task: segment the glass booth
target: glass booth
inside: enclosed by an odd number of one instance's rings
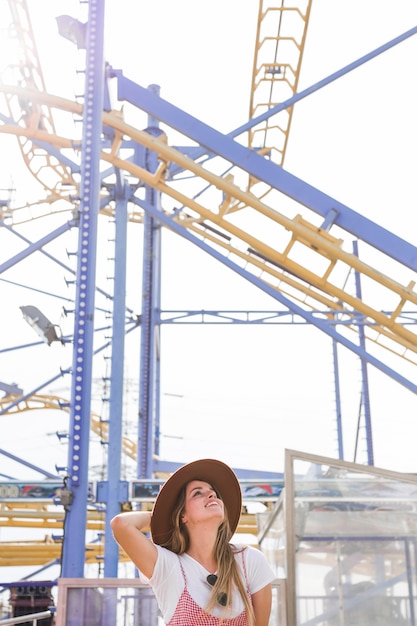
[[[275,569],[277,577],[286,579],[287,626],[416,626],[417,552],[417,477],[375,468],[287,450],[285,470],[285,487],[273,511],[266,515],[259,516],[259,545]]]

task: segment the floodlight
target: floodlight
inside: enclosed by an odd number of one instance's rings
[[[69,15],[56,16],[56,20],[58,27],[58,31],[61,36],[67,39],[76,45],[78,49],[86,49],[86,24]]]
[[[60,340],[56,332],[56,328],[48,319],[37,307],[30,305],[20,307],[24,318],[35,330],[42,339],[44,341],[49,345],[54,341],[58,341]]]

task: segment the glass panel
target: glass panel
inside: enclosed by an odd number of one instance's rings
[[[260,541],[262,550],[273,570],[277,578],[282,579],[286,579],[286,542],[285,527],[284,510],[281,500],[272,514],[272,517],[270,513],[257,515],[259,533],[262,537]]]
[[[402,541],[345,540],[300,542],[297,558],[297,611],[299,624],[324,624],[330,626],[348,625],[363,626],[373,625],[386,626],[397,624],[408,626],[416,622],[411,621],[412,608],[410,601],[408,582],[411,582],[411,572],[407,572],[407,561],[410,556],[408,543]]]
[[[365,467],[363,472],[354,470],[348,464],[344,467],[312,462],[305,473],[305,462],[294,459],[294,480],[295,581],[297,604],[297,625],[350,626],[393,626],[416,626],[415,606],[417,535],[417,483],[401,480],[387,472],[379,474],[372,468]]]

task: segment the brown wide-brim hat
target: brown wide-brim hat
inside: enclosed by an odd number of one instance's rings
[[[242,494],[239,482],[233,470],[223,462],[213,459],[203,459],[186,464],[174,472],[161,488],[155,502],[150,524],[153,543],[158,545],[165,544],[170,541],[173,529],[172,514],[177,502],[182,487],[193,480],[199,480],[209,483],[219,494],[227,511],[231,531],[232,535],[237,528],[241,514],[242,500]]]

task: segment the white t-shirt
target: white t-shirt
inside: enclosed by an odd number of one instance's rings
[[[186,577],[188,592],[199,607],[204,608],[208,603],[212,588],[206,579],[211,572],[207,571],[200,563],[187,554],[178,555],[164,548],[157,545],[158,555],[152,578],[148,581],[153,589],[165,622],[169,622],[175,611],[177,604],[185,586],[183,574],[181,570],[180,561]],[[260,590],[276,578],[263,553],[257,549],[249,546],[234,546],[239,550],[244,549],[235,553],[235,558],[241,573],[243,583],[246,589],[247,584],[243,566],[242,555],[245,562],[249,592],[253,594]],[[227,615],[228,618],[233,618],[239,615],[244,609],[243,601],[238,592],[233,595],[233,600]],[[220,617],[225,607],[215,606],[212,612],[216,617]]]

